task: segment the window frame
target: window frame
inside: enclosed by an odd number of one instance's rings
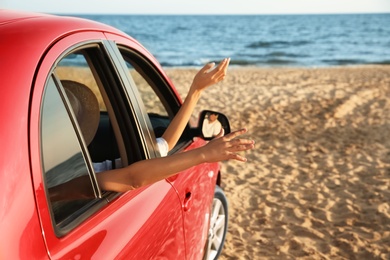
[[[88,65],[90,68],[100,89],[110,93],[105,94],[109,101],[111,108],[107,107],[108,113],[113,113],[119,128],[120,137],[123,141],[124,153],[124,166],[139,160],[150,158],[155,156],[148,147],[145,134],[146,124],[139,118],[143,115],[140,111],[138,100],[129,89],[128,79],[123,77],[122,68],[118,67],[119,60],[111,49],[107,40],[98,40],[96,41],[86,41],[73,45],[65,50],[57,57],[52,65],[45,82],[43,93],[47,90],[49,79],[52,78],[63,100],[65,94],[60,80],[55,74],[55,69],[60,61],[70,54],[80,51],[85,51]],[[111,201],[118,197],[121,194],[109,192],[102,193],[98,185],[87,146],[86,146],[79,128],[75,122],[73,112],[71,118],[72,124],[80,145],[82,154],[86,161],[89,172],[91,183],[95,190],[95,200],[88,203],[84,206],[85,210],[79,214],[74,215],[77,211],[69,215],[70,221],[64,226],[59,226],[55,221],[52,210],[48,190],[44,176],[42,178],[45,191],[46,200],[48,204],[52,226],[57,237],[63,237],[97,212]],[[43,159],[41,141],[39,147],[41,154],[40,158]],[[42,117],[42,101],[41,105],[39,118]],[[41,124],[39,126],[39,135],[42,135]],[[94,52],[99,55],[90,55]],[[42,169],[42,174],[44,175],[44,169]],[[134,150],[137,154],[133,154]]]
[[[77,41],[77,43],[71,43],[71,40],[65,40],[57,48],[55,44],[53,53],[49,50],[50,57],[46,60],[44,57],[41,62],[46,65],[46,79],[44,79],[40,68],[38,68],[39,81],[44,82],[43,92],[45,91],[48,79],[54,75],[55,68],[63,58],[72,53],[82,50],[94,50],[96,55],[90,55],[91,52],[87,51],[88,63],[97,81],[100,90],[104,89],[107,93],[104,95],[110,100],[111,108],[107,107],[108,113],[110,109],[115,116],[123,143],[125,157],[128,161],[124,163],[123,167],[138,160],[160,157],[157,146],[152,126],[136,87],[132,81],[120,49],[122,47],[125,51],[137,56],[144,71],[153,77],[154,82],[162,85],[164,99],[167,103],[167,110],[172,118],[180,108],[181,104],[180,99],[171,85],[160,70],[145,56],[134,47],[117,44],[111,40],[103,40],[101,39]],[[114,193],[105,193],[95,196],[98,198],[93,205],[88,206],[86,210],[66,226],[61,228],[57,227],[53,217],[49,214],[54,233],[57,238],[65,236],[95,214],[112,201],[117,199],[122,194]],[[186,139],[186,143],[182,143],[174,148],[170,153],[173,153],[180,150],[193,141],[191,136],[191,138]],[[50,201],[47,196],[48,192],[45,182],[42,182],[45,200],[46,205],[50,207]],[[41,210],[52,211],[49,209],[44,209],[39,201],[39,206]],[[67,44],[70,43],[63,51],[59,47]],[[94,171],[93,170],[94,181],[99,189]],[[191,129],[188,124],[184,133],[191,133],[187,129]],[[40,142],[38,142],[38,146],[39,152],[42,152]],[[85,147],[87,155],[89,155],[88,148]],[[56,84],[61,84],[57,77]],[[41,134],[40,125],[37,133]],[[43,170],[41,165],[41,174],[43,174]],[[38,113],[42,113],[40,107]],[[135,150],[137,154],[131,154]],[[42,153],[39,158],[42,160]],[[36,190],[37,194],[42,193]],[[40,114],[37,118],[41,118]],[[138,191],[134,191],[136,195]]]
[[[136,63],[138,68],[134,67],[137,71],[148,83],[159,98],[168,113],[170,120],[172,120],[179,110],[182,104],[171,85],[150,60],[141,53],[136,50],[122,44],[117,44],[114,42],[110,42],[111,45],[115,46],[116,52],[120,57],[122,66],[125,71],[126,76],[131,78],[127,65],[126,66],[126,61],[134,65],[126,59],[128,59]],[[180,139],[176,145],[168,154],[172,154],[182,150],[183,149],[193,142],[193,137],[195,136],[195,132],[193,128],[192,129],[189,122],[187,124]],[[137,87],[132,79],[130,81],[132,88],[140,101],[143,112],[142,114],[148,126],[148,132],[150,133],[155,144],[155,136],[151,121],[144,105],[140,94]],[[141,74],[137,69],[142,70]],[[145,74],[149,77],[144,77]]]
[[[91,187],[94,193],[96,199],[102,198],[100,191],[95,180],[96,179],[94,173],[91,159],[87,150],[84,139],[82,135],[76,119],[70,106],[69,100],[67,98],[63,88],[57,77],[56,77],[53,72],[50,76],[52,83],[57,91],[60,98],[63,103],[64,111],[68,116],[70,123],[77,140],[77,143],[79,147],[79,151],[84,160],[85,166],[88,172],[88,176],[90,180]],[[77,222],[79,218],[83,218],[84,213],[79,214],[75,214],[88,205],[93,206],[100,201],[93,201],[93,198],[87,203],[79,209],[75,211],[60,222],[58,223],[55,221],[54,212],[52,208],[52,203],[49,197],[49,193],[47,185],[46,176],[47,171],[44,168],[44,164],[42,160],[43,172],[42,170],[47,197],[48,205],[50,205],[50,212],[53,226],[55,227],[57,235],[62,236],[64,232],[68,232],[66,230],[72,226],[68,223]],[[43,142],[45,138],[42,133],[42,123],[40,132],[41,136],[41,147]],[[50,79],[49,80],[45,87],[44,96],[48,88],[48,84],[50,84]],[[41,157],[43,161],[45,157],[43,153],[43,149],[41,148]],[[42,108],[44,103],[42,102]],[[43,109],[40,110],[43,112]]]

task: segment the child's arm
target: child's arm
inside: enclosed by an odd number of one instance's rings
[[[203,90],[210,86],[219,82],[225,78],[230,59],[226,58],[216,67],[212,69],[215,64],[213,63],[206,64],[195,76],[192,84],[186,98],[178,112],[175,116],[162,136],[166,141],[170,150],[174,147],[182,134],[187,124],[198,101]]]

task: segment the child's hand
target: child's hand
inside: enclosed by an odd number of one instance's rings
[[[235,131],[223,137],[223,131],[211,141],[206,145],[201,148],[204,158],[205,162],[215,162],[234,159],[240,161],[245,162],[248,160],[236,153],[243,151],[250,150],[254,148],[254,141],[247,139],[242,139],[236,138],[239,136],[247,132],[246,128],[241,130]]]
[[[210,86],[219,82],[225,78],[230,60],[230,58],[226,58],[220,62],[218,66],[214,67],[216,63],[209,63],[204,66],[195,76],[193,82],[191,86],[191,90],[193,91],[197,90],[200,91]]]

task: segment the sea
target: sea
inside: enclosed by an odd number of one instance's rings
[[[231,57],[231,66],[250,66],[273,67],[277,66],[310,67],[321,67],[372,64],[390,64],[390,13],[380,14],[278,15],[76,15],[116,27],[136,39],[144,46],[158,59],[162,66],[169,67],[196,67],[211,61],[218,61],[226,57]]]

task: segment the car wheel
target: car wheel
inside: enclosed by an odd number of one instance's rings
[[[206,243],[205,250],[204,260],[214,260],[218,258],[221,253],[224,243],[228,225],[228,204],[227,199],[222,189],[218,186],[216,186],[211,210],[209,227],[208,238]]]

